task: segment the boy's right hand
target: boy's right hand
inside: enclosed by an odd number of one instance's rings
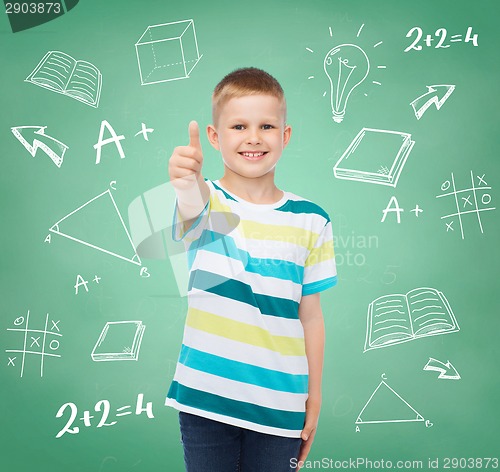
[[[198,123],[192,120],[189,124],[189,144],[186,146],[180,146],[176,147],[169,161],[169,170],[170,182],[175,190],[187,190],[193,187],[197,182],[200,177],[202,182],[201,172],[203,161],[203,155],[200,140]]]

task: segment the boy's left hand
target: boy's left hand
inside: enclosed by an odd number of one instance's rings
[[[321,405],[321,401],[315,400],[309,398],[306,403],[306,414],[304,427],[301,434],[302,442],[299,453],[298,463],[305,461],[311,448],[315,435],[317,427]],[[300,470],[300,466],[298,466],[296,471]]]

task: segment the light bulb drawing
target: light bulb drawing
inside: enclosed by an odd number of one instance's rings
[[[326,55],[324,61],[324,70],[330,82],[330,98],[332,113],[332,119],[337,123],[341,123],[344,117],[348,100],[353,90],[365,80],[368,75],[370,68],[370,62],[367,55],[359,46],[352,44],[342,44],[331,49]]]
[[[328,78],[330,86],[330,106],[332,114],[332,120],[337,123],[342,123],[345,116],[347,103],[354,89],[366,81],[370,71],[370,61],[365,51],[359,46],[349,43],[343,43],[330,48],[323,61],[323,68],[324,72]],[[356,38],[359,38],[365,25],[363,23],[356,33]],[[386,69],[386,65],[375,65],[378,71]],[[379,80],[371,80],[372,83],[378,86],[383,85]],[[376,48],[383,44],[383,40],[371,45]],[[315,54],[313,49],[306,47],[305,49],[310,53]],[[333,32],[331,27],[329,27],[329,36],[333,38]],[[309,75],[307,80],[315,79],[315,75]],[[363,95],[368,96],[368,90],[364,90]],[[323,94],[323,98],[327,96],[326,89]]]

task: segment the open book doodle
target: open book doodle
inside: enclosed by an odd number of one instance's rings
[[[385,347],[423,337],[451,333],[460,329],[448,301],[442,292],[432,288],[425,287],[412,290],[406,294],[393,294],[380,297],[373,301],[368,307],[367,328],[364,352],[372,349]]]
[[[335,165],[333,169],[336,178],[359,181],[396,187],[399,177],[414,144],[410,134],[402,132],[363,128],[357,135]]]
[[[50,51],[49,50],[25,81],[70,97],[93,107],[98,108],[102,82],[102,77],[100,71],[92,64],[86,61],[80,60],[76,60],[67,54],[57,51]]]
[[[97,342],[92,351],[91,356],[94,361],[107,361],[138,360],[139,353],[143,335],[145,328],[141,321],[120,321],[118,322],[107,322],[102,331]]]

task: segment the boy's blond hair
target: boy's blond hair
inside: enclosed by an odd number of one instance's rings
[[[286,120],[286,102],[283,90],[278,81],[272,76],[266,72],[260,69],[252,67],[243,68],[237,69],[225,76],[217,85],[214,90],[212,97],[212,116],[214,124],[216,124],[223,106],[231,99],[251,95],[256,95],[261,94],[275,96],[281,103],[283,108],[285,122]]]

